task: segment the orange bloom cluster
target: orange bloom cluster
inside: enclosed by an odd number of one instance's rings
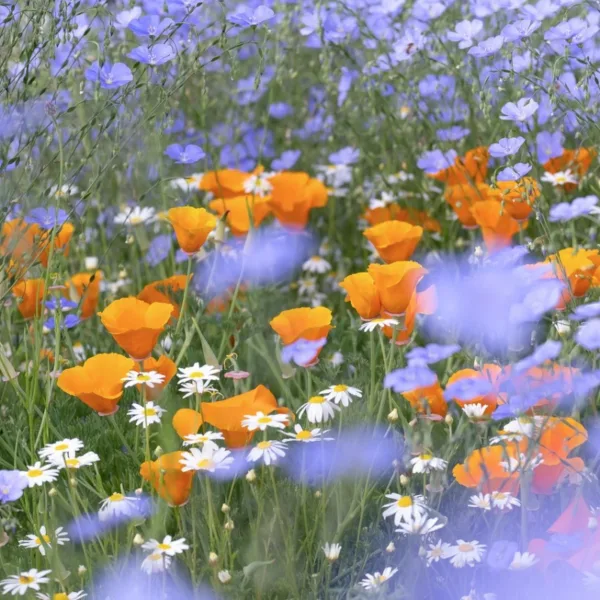
[[[587,173],[593,161],[597,155],[597,151],[593,148],[580,148],[578,149],[564,149],[561,156],[548,160],[543,166],[546,172],[553,174],[560,172],[570,171],[580,179]],[[562,187],[568,192],[576,189],[578,184],[572,183],[566,183]]]
[[[462,369],[456,372],[448,378],[447,387],[465,378],[476,379],[483,379],[491,383],[492,389],[488,394],[484,395],[476,396],[468,400],[463,400],[456,398],[452,399],[461,407],[469,405],[479,404],[486,407],[485,415],[490,416],[496,409],[499,404],[505,403],[507,394],[501,393],[500,388],[501,384],[507,376],[507,372],[497,365],[493,364],[484,364],[480,370],[470,369]]]
[[[142,464],[140,468],[140,475],[153,486],[159,496],[171,506],[182,506],[186,504],[189,498],[192,488],[194,475],[193,471],[182,471],[183,466],[180,461],[184,455],[181,451],[162,454],[156,461],[147,461]]]
[[[430,232],[437,233],[442,231],[441,224],[435,219],[429,216],[427,212],[423,211],[419,211],[410,207],[403,208],[394,202],[383,207],[379,207],[367,210],[363,216],[366,221],[372,226],[391,220],[396,220],[420,226],[425,230]]]

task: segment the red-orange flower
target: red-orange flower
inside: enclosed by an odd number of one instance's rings
[[[252,226],[257,228],[267,216],[271,213],[270,196],[265,197],[253,195],[242,195],[229,198],[222,198],[216,199],[210,202],[209,207],[222,217],[227,211],[227,222],[232,231],[233,235],[239,236],[247,234],[250,229],[250,216],[252,216]]]
[[[367,210],[364,215],[365,220],[372,226],[377,225],[386,221],[395,220],[403,221],[411,224],[421,226],[424,230],[432,232],[441,232],[441,226],[439,222],[424,211],[419,211],[411,207],[401,207],[397,204],[393,203],[385,206],[378,207]]]
[[[533,208],[535,201],[540,195],[540,190],[536,181],[531,178],[525,177],[518,181],[497,181],[497,187],[501,194],[501,198],[503,206],[509,215],[519,222],[527,220]]]
[[[45,285],[43,279],[30,279],[26,280],[22,280],[15,284],[12,289],[12,293],[19,301],[17,305],[18,310],[25,319],[29,319],[41,315],[43,311],[43,304],[45,292]]]
[[[177,240],[182,250],[188,254],[193,254],[197,253],[205,242],[209,235],[215,228],[217,224],[217,218],[203,208],[197,208],[189,206],[171,208],[167,213],[167,217],[174,229]]]
[[[58,387],[66,393],[76,397],[101,415],[111,415],[118,409],[118,403],[123,393],[123,384],[122,380],[128,372],[134,369],[135,362],[130,358],[114,353],[99,354],[86,360],[83,365],[67,369],[60,374],[57,383]]]
[[[156,281],[146,285],[138,295],[137,298],[149,304],[157,302],[171,304],[173,308],[173,318],[179,317],[180,311],[180,306],[177,300],[177,295],[185,289],[187,279],[187,275],[175,275],[165,279]]]
[[[486,407],[485,414],[489,416],[495,411],[498,405],[506,402],[506,394],[500,392],[500,386],[506,374],[500,366],[492,364],[484,364],[480,370],[470,369],[462,369],[456,372],[448,378],[447,387],[465,378],[478,379],[483,379],[489,382],[492,386],[492,390],[487,394],[474,397],[468,400],[463,400],[456,398],[452,399],[461,407],[474,404],[480,404]]]
[[[74,230],[74,226],[70,223],[64,223],[58,232],[54,233],[54,239],[53,243],[54,247],[54,255],[61,252],[65,257],[68,256],[69,250],[68,245],[73,234]],[[40,249],[39,254],[39,260],[44,267],[47,267],[50,254],[50,247],[52,240],[52,231],[41,231],[40,229],[38,244]]]
[[[469,183],[464,183],[447,187],[444,193],[444,198],[452,208],[462,225],[466,228],[473,228],[477,227],[477,222],[471,210],[477,203],[485,201],[500,201],[500,192],[491,188],[488,184],[478,182],[473,184]]]
[[[97,270],[94,274],[85,272],[76,274],[69,280],[65,282],[66,290],[64,295],[73,301],[80,303],[81,309],[81,318],[86,319],[92,316],[96,311],[98,303],[100,291],[100,283],[102,279],[102,272]]]
[[[310,210],[317,207],[322,207],[327,204],[328,196],[327,190],[323,183],[316,179],[311,179],[307,173],[299,172],[282,172],[273,176],[269,181],[272,187],[270,206],[275,216],[282,224],[297,227],[304,227],[308,221]]]
[[[230,198],[244,194],[244,184],[252,174],[235,169],[223,169],[204,173],[199,186],[201,190],[208,191],[218,198]]]
[[[170,304],[157,302],[149,304],[134,297],[127,297],[113,302],[99,313],[102,323],[120,346],[132,357],[138,360],[146,359],[151,353],[170,318],[174,307]]]
[[[163,454],[156,461],[147,461],[142,464],[140,468],[140,475],[153,486],[159,496],[171,506],[182,506],[186,504],[188,500],[192,489],[194,473],[193,471],[182,472],[183,465],[180,463],[183,453],[180,451]]]
[[[314,341],[326,337],[332,327],[331,324],[332,315],[331,310],[325,307],[321,307],[311,308],[303,307],[283,311],[270,321],[270,325],[281,338],[284,344],[288,345],[301,339]]]
[[[360,272],[348,276],[339,284],[347,293],[346,302],[350,302],[352,306],[363,319],[368,320],[375,318],[380,314],[381,308],[381,304],[378,291],[370,274],[366,272]]]
[[[423,229],[419,226],[414,226],[409,223],[395,220],[390,220],[365,230],[363,234],[373,245],[382,259],[387,263],[407,260],[411,257],[423,234]]]
[[[147,400],[156,400],[161,394],[164,389],[175,375],[177,371],[177,366],[174,361],[165,355],[162,355],[157,359],[150,357],[144,360],[142,364],[142,370],[146,372],[154,371],[164,376],[164,380],[160,384],[156,384],[151,388],[145,385],[145,392]],[[140,369],[138,364],[135,365],[135,370],[139,371]]]
[[[404,397],[418,413],[427,414],[434,414],[443,417],[447,414],[447,404],[444,398],[444,392],[437,381],[429,386],[417,388],[407,392],[402,392]]]
[[[455,161],[453,165],[429,176],[435,179],[451,186],[476,182],[484,182],[487,172],[487,167],[489,160],[489,153],[487,147],[477,147],[465,153],[465,157],[456,157]]]
[[[420,280],[427,272],[419,263],[412,261],[401,261],[386,265],[370,264],[367,271],[372,277],[379,294],[383,310],[393,315],[399,315],[405,312]]]
[[[4,256],[10,256],[9,267],[9,271],[13,274],[20,276],[37,260],[38,256],[37,239],[39,232],[39,227],[35,224],[28,224],[22,219],[13,219],[2,224],[2,241],[0,245],[0,254]]]
[[[553,255],[548,256],[544,262],[553,264],[555,276],[562,281],[568,284],[568,289],[565,289],[562,294],[562,301],[557,308],[562,309],[574,297],[581,297],[585,295],[592,284],[597,265],[598,250],[589,250],[581,248],[576,251],[572,248],[566,248]]]
[[[489,252],[493,252],[509,246],[512,242],[512,238],[520,229],[519,223],[504,209],[501,203],[494,200],[486,200],[488,201],[477,202],[472,206],[471,211],[476,222],[481,228],[484,241]]]

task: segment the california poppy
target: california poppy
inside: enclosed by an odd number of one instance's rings
[[[407,392],[403,392],[403,396],[411,405],[413,409],[419,413],[426,414],[430,413],[444,417],[447,412],[447,404],[444,398],[443,390],[437,381],[429,386],[417,388]]]
[[[187,275],[175,275],[166,279],[155,281],[145,286],[137,296],[137,298],[149,304],[158,302],[171,304],[173,308],[172,316],[175,318],[179,317],[180,311],[180,307],[176,299],[177,294],[185,289],[187,279]]]
[[[289,409],[278,406],[275,396],[263,385],[259,386],[247,392],[221,401],[201,403],[201,412],[190,409],[181,409],[176,412],[173,418],[173,427],[183,440],[185,436],[197,433],[201,426],[205,422],[220,430],[223,434],[227,446],[235,448],[247,445],[251,440],[255,432],[249,431],[241,424],[246,415],[253,415],[260,411],[266,415],[274,412],[290,414]]]
[[[307,173],[299,172],[288,172],[284,171],[275,175],[269,180],[272,186],[270,206],[275,216],[282,224],[297,227],[304,227],[308,221],[310,209],[320,207],[327,205],[328,193],[323,183],[315,179],[311,179]]]
[[[394,339],[396,346],[401,346],[406,344],[410,341],[414,328],[417,314],[434,314],[437,302],[435,286],[431,286],[422,292],[413,292],[408,305],[399,325],[395,327],[385,326],[382,330],[383,334],[390,339]],[[383,312],[382,315],[385,319],[390,316]]]
[[[120,346],[133,358],[137,360],[144,360],[150,355],[173,312],[173,305],[165,303],[157,302],[149,304],[132,296],[114,301],[101,312],[99,313],[102,323]]]
[[[469,229],[477,227],[477,222],[471,210],[476,203],[491,200],[500,201],[500,193],[484,183],[464,183],[462,184],[448,186],[444,193],[444,198],[452,208],[461,223],[465,228]]]
[[[96,311],[98,303],[100,291],[100,283],[102,279],[102,271],[97,271],[93,273],[84,272],[76,274],[65,283],[66,288],[65,297],[81,304],[81,318],[86,319],[92,316]]]
[[[352,306],[363,319],[369,320],[379,316],[381,309],[381,304],[378,292],[373,279],[369,273],[365,272],[348,275],[339,285],[347,292],[346,302],[350,302]]]
[[[74,231],[74,226],[70,223],[64,223],[58,232],[55,233],[53,242],[54,248],[54,254],[61,253],[66,257],[69,252],[69,243]],[[52,232],[48,231],[40,232],[38,241],[39,253],[39,260],[44,267],[47,267],[50,254],[50,245],[52,241]]]
[[[180,451],[163,454],[154,461],[147,461],[142,464],[140,468],[140,475],[153,486],[159,496],[171,506],[182,506],[186,504],[189,498],[192,488],[194,475],[193,471],[182,471],[183,466],[180,462],[184,453]]]
[[[548,160],[543,166],[546,171],[553,174],[569,170],[580,178],[584,176],[590,168],[591,164],[597,155],[597,151],[592,148],[580,148],[576,150],[572,149],[564,149],[562,155]],[[576,189],[578,184],[572,183],[567,183],[563,186],[566,191],[572,191]]]
[[[203,208],[197,208],[190,206],[170,208],[166,216],[174,229],[177,240],[182,250],[190,255],[197,253],[205,242],[209,235],[215,228],[217,224],[217,220],[215,216]]]
[[[508,214],[516,220],[520,222],[527,220],[531,213],[536,199],[540,196],[540,190],[536,181],[531,178],[525,177],[517,181],[497,181],[497,187],[501,194],[500,198]]]
[[[86,360],[83,365],[70,368],[62,372],[57,381],[58,387],[66,393],[76,397],[98,413],[103,416],[112,414],[118,410],[118,403],[123,393],[123,384],[122,380],[128,372],[134,369],[135,364],[133,359],[114,353],[99,354]]]
[[[492,389],[488,394],[476,396],[468,400],[462,400],[458,398],[452,398],[460,407],[476,404],[482,405],[486,407],[485,414],[489,416],[495,411],[498,405],[506,403],[506,394],[500,392],[501,383],[506,376],[506,372],[499,366],[494,364],[484,364],[480,370],[470,369],[462,369],[451,375],[447,382],[448,387],[464,378],[477,379],[483,379],[491,384]]]
[[[564,290],[562,296],[562,303],[556,308],[563,308],[574,297],[581,297],[585,295],[592,284],[595,271],[596,271],[598,250],[589,250],[582,248],[575,250],[572,248],[565,248],[554,254],[548,256],[544,262],[552,264],[554,268],[554,273],[557,278],[568,284],[569,288]]]
[[[425,211],[420,211],[410,207],[400,207],[397,203],[393,203],[368,209],[363,216],[366,221],[372,226],[377,225],[386,221],[395,220],[403,221],[411,224],[421,226],[424,230],[432,232],[441,232],[441,226],[439,222],[433,218]]]
[[[19,301],[17,305],[18,310],[25,319],[29,319],[42,314],[43,308],[43,304],[45,293],[45,288],[44,279],[32,279],[22,280],[15,284],[12,289],[13,294]]]
[[[405,312],[418,283],[427,272],[419,263],[412,261],[400,261],[386,265],[370,264],[367,271],[372,277],[379,294],[383,310],[393,315],[400,315]]]
[[[464,157],[456,157],[454,164],[431,175],[431,177],[446,184],[451,186],[476,182],[483,182],[486,176],[489,159],[489,150],[485,147],[477,147],[468,151]]]
[[[38,259],[37,238],[40,230],[36,224],[28,224],[22,219],[13,219],[2,224],[2,240],[0,246],[0,254],[10,257],[9,270],[12,274],[18,276],[22,274]]]
[[[210,202],[209,207],[222,217],[227,211],[227,222],[233,234],[238,236],[247,234],[250,229],[250,214],[252,217],[252,226],[257,227],[271,213],[270,196],[244,195],[227,198],[222,198],[216,199]]]
[[[314,341],[326,337],[332,327],[331,324],[332,315],[331,310],[325,307],[321,307],[311,308],[303,307],[283,311],[270,321],[270,325],[281,338],[284,344],[288,345],[301,339]]]
[[[509,246],[511,244],[513,236],[520,231],[519,223],[511,216],[501,203],[494,200],[486,200],[488,201],[477,202],[472,206],[471,211],[476,222],[481,228],[484,241],[489,252],[493,252]]]
[[[177,372],[177,366],[174,361],[165,355],[162,355],[157,359],[150,357],[144,360],[142,364],[142,370],[146,372],[154,371],[164,376],[162,383],[156,384],[151,388],[145,385],[145,392],[147,400],[156,400],[161,394],[164,389]],[[139,365],[136,363],[135,370],[140,370]]]
[[[373,245],[382,259],[387,263],[407,260],[411,257],[423,234],[423,229],[419,226],[415,226],[405,222],[395,220],[391,220],[367,229],[362,233]]]
[[[244,184],[252,174],[235,169],[223,169],[220,170],[208,172],[203,175],[199,186],[201,190],[208,191],[218,198],[231,198],[244,194]]]

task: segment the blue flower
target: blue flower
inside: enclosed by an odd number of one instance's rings
[[[510,323],[515,325],[536,322],[547,312],[551,311],[557,304],[565,287],[564,283],[556,279],[541,280],[535,285],[529,286],[528,290],[521,299],[510,308],[509,319]]]
[[[570,316],[570,319],[578,321],[585,320],[596,317],[600,315],[600,302],[596,302],[577,306],[573,312]]]
[[[492,384],[488,379],[478,376],[462,378],[455,382],[447,386],[444,392],[444,398],[448,401],[455,399],[463,401],[468,401],[479,396],[484,396],[488,394],[492,391]]]
[[[546,131],[542,131],[537,134],[536,138],[537,156],[540,163],[546,163],[549,159],[559,157],[563,154],[563,134],[559,131],[553,133]]]
[[[489,147],[489,152],[492,157],[501,158],[515,154],[518,151],[525,141],[523,137],[520,136],[512,138],[503,138]]]
[[[325,337],[318,340],[308,340],[300,338],[295,342],[283,347],[281,353],[281,359],[283,363],[288,364],[293,361],[299,366],[304,367],[308,366],[314,359],[319,350],[326,344],[327,340]]]
[[[453,126],[453,127],[438,130],[436,134],[440,141],[457,141],[469,135],[470,129],[459,126]]]
[[[501,112],[500,120],[507,120],[517,122],[523,122],[530,118],[536,112],[539,107],[539,104],[531,98],[524,97],[517,101],[517,103],[509,102],[502,107]]]
[[[398,393],[405,392],[432,385],[437,381],[437,375],[426,366],[419,364],[411,364],[405,368],[397,369],[385,375],[384,382],[384,387],[389,388]]]
[[[515,363],[513,367],[516,373],[522,372],[539,365],[548,360],[554,360],[560,353],[562,346],[562,342],[548,340],[536,348],[534,352],[529,356]]]
[[[459,48],[462,49],[470,48],[473,44],[473,38],[477,36],[481,31],[483,27],[483,22],[477,18],[472,21],[464,20],[456,24],[454,31],[450,31],[447,35],[449,40],[455,42],[459,42]]]
[[[88,81],[98,82],[101,88],[108,89],[115,89],[127,84],[133,80],[133,75],[128,66],[123,63],[116,63],[113,65],[107,62],[101,68],[98,62],[94,62],[85,72],[85,76]]]
[[[518,163],[511,167],[507,167],[498,173],[497,178],[498,181],[516,181],[528,174],[531,170],[532,166],[526,163]]]
[[[293,114],[294,110],[292,106],[286,103],[282,102],[278,102],[276,103],[270,104],[268,109],[270,117],[277,119],[282,119],[287,117]]]
[[[192,144],[185,145],[185,147],[179,144],[172,144],[167,147],[164,153],[172,159],[179,164],[192,164],[202,159],[206,156],[205,152],[199,146]]]
[[[53,207],[47,208],[40,207],[31,210],[25,218],[26,223],[36,224],[43,229],[49,230],[55,227],[61,227],[68,219],[68,215],[64,210]]]
[[[421,348],[415,348],[408,352],[406,356],[409,362],[409,366],[419,364],[423,365],[435,363],[448,358],[461,350],[460,346],[456,344],[448,345],[441,345],[433,343]]]
[[[291,169],[295,164],[299,158],[301,154],[301,150],[289,150],[283,152],[279,158],[273,160],[271,164],[272,168],[276,171],[287,170]]]
[[[19,470],[0,470],[0,503],[4,504],[18,500],[23,495],[23,491],[28,485],[27,478]]]
[[[172,45],[160,43],[159,44],[155,44],[151,47],[145,46],[140,46],[132,50],[127,56],[135,61],[152,66],[156,66],[161,65],[175,58],[177,54]]]
[[[570,203],[560,203],[550,208],[548,220],[551,222],[565,222],[586,215],[594,213],[598,202],[598,197],[594,195],[591,195],[577,198]]]
[[[62,322],[61,327],[66,329],[70,329],[78,325],[81,321],[79,316],[74,314],[67,314]],[[55,326],[55,317],[51,317],[44,322],[44,327],[50,330],[54,330]]]
[[[156,266],[162,262],[169,256],[173,243],[172,237],[166,234],[155,236],[155,238],[150,242],[144,261],[152,267]]]
[[[417,163],[418,167],[429,174],[433,174],[450,167],[454,165],[457,154],[455,150],[450,150],[444,153],[440,150],[433,150],[424,153],[419,159]]]
[[[62,312],[66,312],[78,307],[78,303],[61,297],[57,299],[53,298],[49,300],[44,303],[47,308],[52,311],[60,310]]]
[[[149,15],[133,20],[129,23],[128,28],[136,35],[140,37],[150,37],[155,38],[160,36],[169,28],[173,25],[173,20],[169,18],[161,19],[161,17],[157,15]]]
[[[505,40],[511,42],[515,42],[525,37],[528,37],[540,27],[541,23],[537,20],[523,19],[507,25],[503,28],[501,33]]]
[[[495,53],[502,48],[504,41],[503,36],[499,35],[500,36],[491,37],[484,40],[475,46],[471,47],[468,53],[477,58],[481,58],[489,56]]]
[[[360,150],[350,147],[344,147],[338,151],[330,154],[328,159],[331,164],[338,165],[348,165],[353,164],[357,162],[360,156]]]
[[[575,336],[575,341],[584,348],[591,351],[600,349],[600,318],[595,318],[586,322],[580,327]]]
[[[358,71],[353,70],[346,67],[342,67],[340,79],[338,83],[338,93],[337,106],[340,107],[343,105],[352,86],[353,81],[357,78],[359,74]]]
[[[258,25],[264,22],[271,20],[275,15],[274,11],[270,8],[264,5],[260,5],[254,9],[251,8],[245,5],[239,5],[234,12],[229,14],[227,17],[228,21],[242,28],[245,28]]]

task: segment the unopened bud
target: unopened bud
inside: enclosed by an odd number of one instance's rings
[[[87,568],[83,565],[79,565],[78,570],[78,574],[81,576],[87,572]]]
[[[408,485],[410,480],[409,479],[406,475],[402,474],[401,474],[399,479],[401,485],[406,486]]]
[[[234,528],[234,522],[230,519],[226,521],[224,527],[226,531],[232,531]]]
[[[144,542],[145,541],[142,535],[138,533],[134,536],[133,543],[136,545],[141,546]]]
[[[399,418],[399,414],[397,408],[394,408],[388,415],[387,417],[388,421],[392,423],[396,422]]]
[[[48,492],[49,496],[53,497],[57,495],[58,492],[56,488],[52,487]]]
[[[165,452],[159,444],[155,449],[154,452],[154,456],[159,457]]]
[[[218,555],[214,552],[210,552],[209,554],[208,561],[210,566],[216,566],[218,562]]]
[[[226,514],[228,514],[230,511],[230,506],[225,503],[224,503],[221,508],[221,511]]]
[[[228,584],[231,580],[231,576],[228,570],[223,570],[218,572],[217,576],[219,580],[222,584]]]
[[[447,414],[444,419],[444,420],[447,425],[451,425],[453,422],[453,418],[451,414]]]
[[[320,498],[322,495],[321,491],[320,490],[316,490],[314,495],[315,495],[316,498]]]
[[[255,481],[256,479],[256,473],[254,469],[251,469],[245,476],[247,481],[251,483]]]
[[[386,546],[385,550],[386,552],[391,554],[392,553],[396,550],[395,544],[392,542],[391,542]]]
[[[135,494],[138,496],[141,496],[143,494],[143,490],[142,488],[138,488],[135,490]]]
[[[90,257],[85,257],[84,263],[86,271],[87,270],[93,270],[97,268],[98,266],[98,258],[95,256],[88,256]]]
[[[75,477],[71,477],[69,481],[70,481],[70,485],[74,487],[77,487],[78,483],[77,484],[77,479]]]

